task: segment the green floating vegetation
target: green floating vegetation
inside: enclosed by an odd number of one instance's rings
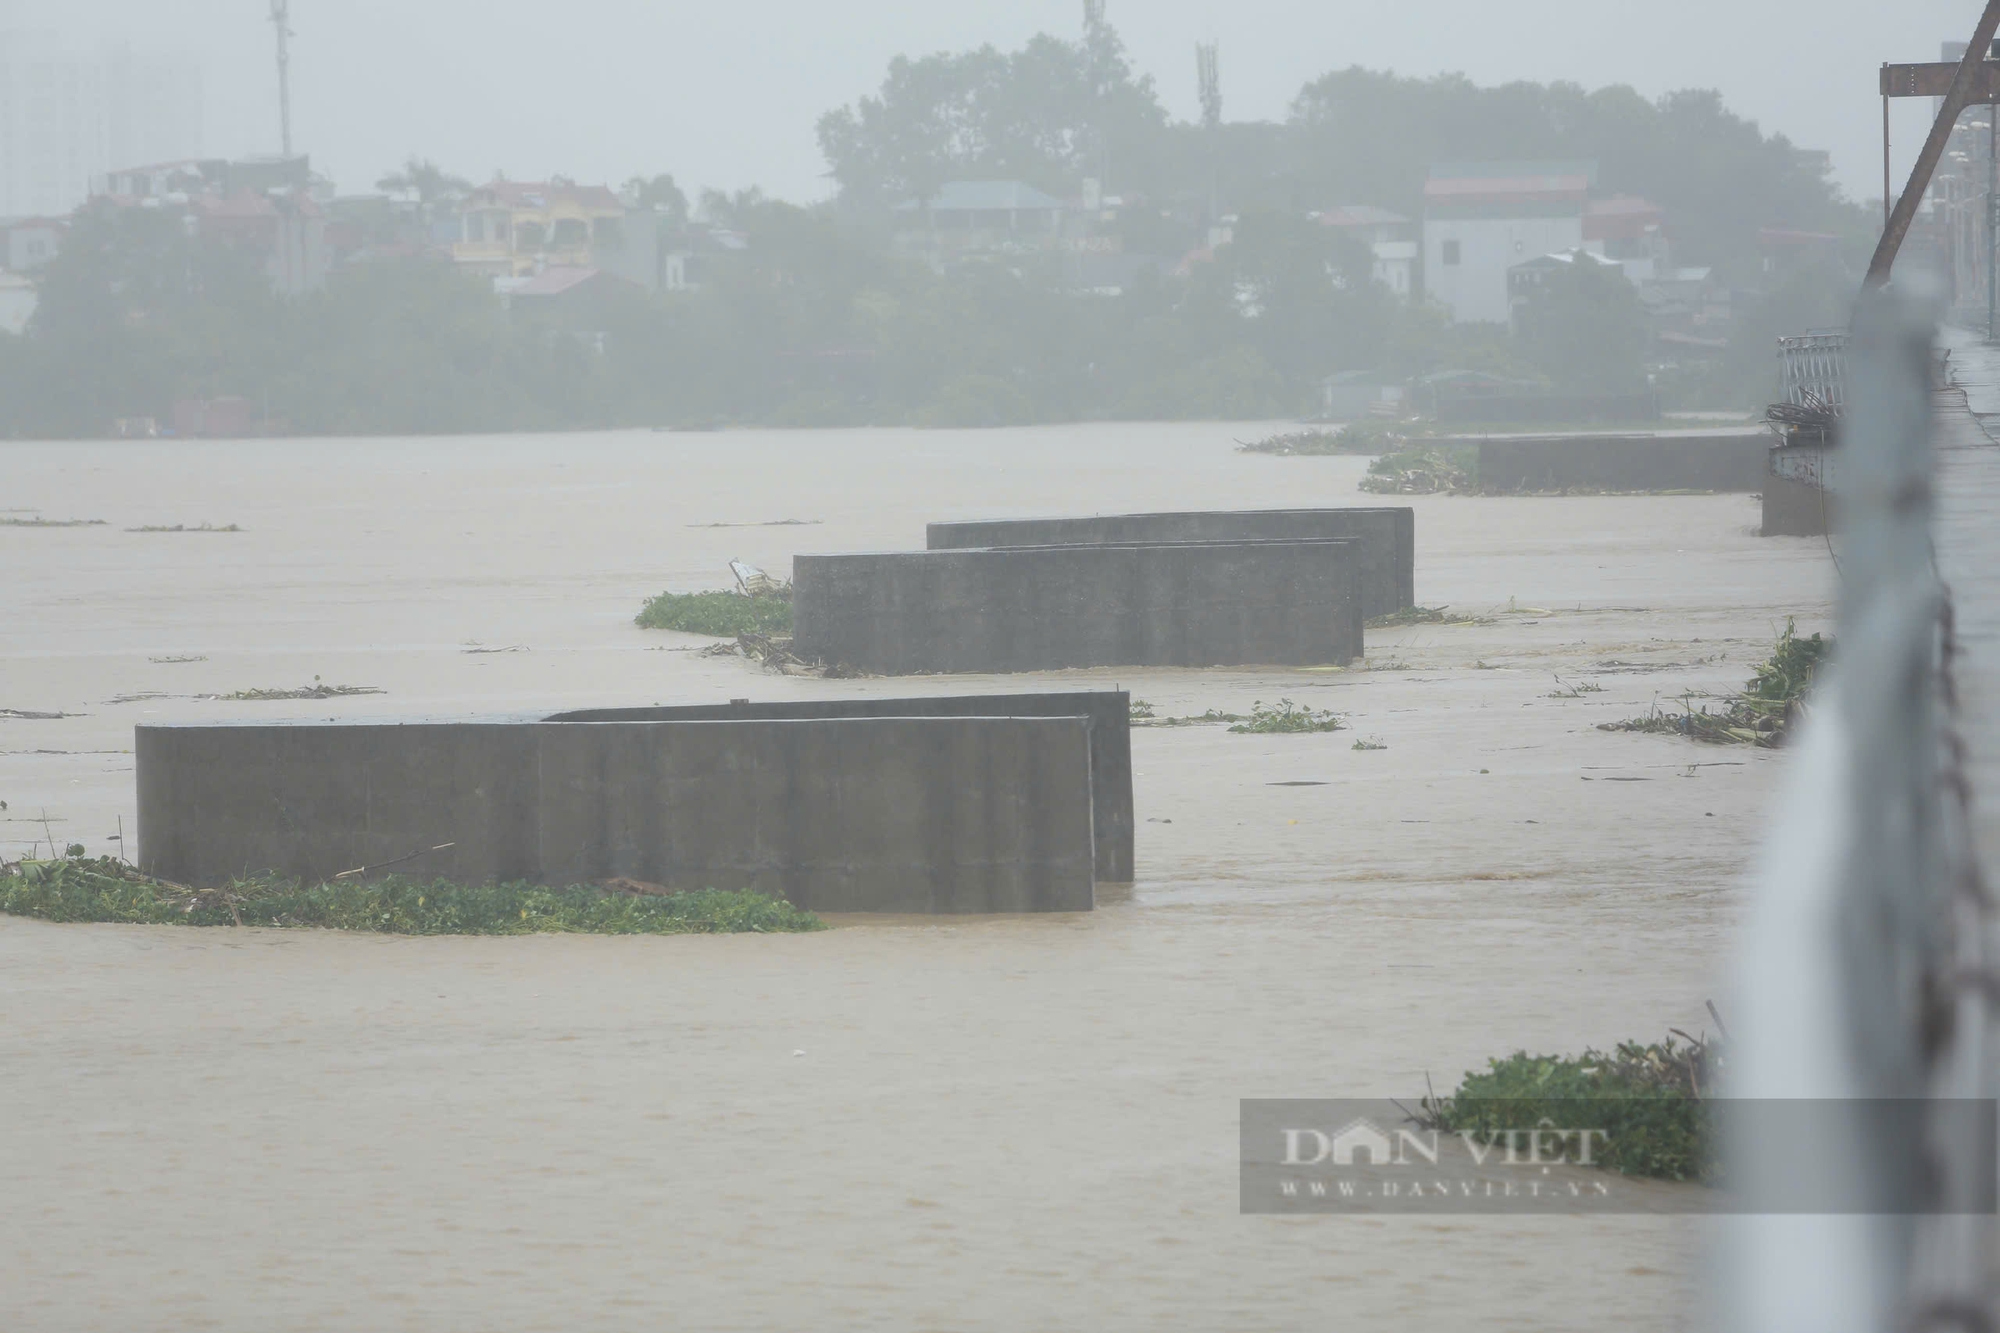
[[[1658,1044],[1622,1043],[1611,1053],[1589,1050],[1578,1056],[1539,1056],[1522,1052],[1490,1062],[1486,1072],[1468,1072],[1452,1095],[1423,1098],[1417,1119],[1424,1128],[1482,1134],[1543,1124],[1577,1128],[1580,1120],[1607,1133],[1594,1152],[1596,1164],[1626,1175],[1715,1184],[1719,1174],[1719,1152],[1707,1102],[1721,1072],[1720,1043],[1675,1032]]]
[[[1808,638],[1798,636],[1794,619],[1789,617],[1771,656],[1757,667],[1742,693],[1728,699],[1720,710],[1694,706],[1692,695],[1683,696],[1681,712],[1674,713],[1655,708],[1646,716],[1598,725],[1602,731],[1683,735],[1702,742],[1721,744],[1749,744],[1771,749],[1784,743],[1807,708],[1820,667],[1832,653],[1835,641],[1816,632]]]
[[[1156,715],[1153,703],[1136,699],[1131,705],[1129,716],[1133,727],[1162,727],[1171,728],[1239,722],[1246,720],[1243,716],[1214,709],[1208,710],[1202,715],[1160,717]]]
[[[1406,449],[1412,441],[1426,438],[1436,433],[1437,428],[1429,423],[1405,420],[1371,419],[1346,425],[1337,430],[1304,430],[1277,434],[1256,442],[1238,444],[1242,452],[1273,454],[1282,456],[1383,455]]]
[[[1332,711],[1316,710],[1295,703],[1289,699],[1281,699],[1276,707],[1268,706],[1259,701],[1253,703],[1252,714],[1229,728],[1232,733],[1253,734],[1278,734],[1331,732],[1345,729],[1345,724]]]
[[[546,933],[643,934],[797,933],[826,929],[821,919],[779,898],[755,892],[708,889],[674,894],[635,893],[588,886],[549,888],[519,882],[478,886],[395,877],[310,884],[278,879],[246,879],[215,889],[194,889],[148,877],[112,858],[22,861],[0,874],[0,912],[52,921],[202,926],[251,926],[331,929],[405,935],[524,935]]]
[[[1472,445],[1447,445],[1443,446],[1405,448],[1374,459],[1359,484],[1361,491],[1382,494],[1476,494],[1478,487],[1478,448]]]
[[[693,593],[664,592],[648,601],[634,620],[640,628],[670,630],[722,638],[734,637],[747,633],[769,636],[789,635],[793,625],[793,605],[788,595],[748,596],[732,591],[712,591]]]

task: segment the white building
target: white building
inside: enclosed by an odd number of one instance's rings
[[[0,332],[17,337],[24,332],[38,305],[38,291],[32,280],[14,273],[0,272]]]
[[[4,237],[4,249],[0,249],[0,266],[17,274],[27,274],[43,268],[55,257],[67,232],[67,221],[63,219],[30,218],[0,223],[0,237]]]
[[[90,51],[72,50],[47,33],[0,28],[0,216],[65,216],[89,198],[91,180],[116,164],[194,156],[201,152],[202,100],[199,70],[192,62],[156,57],[118,42]]]
[[[1584,247],[1586,207],[1595,167],[1586,163],[1490,163],[1434,166],[1426,183],[1423,231],[1424,290],[1427,297],[1447,309],[1454,323],[1509,323],[1511,312],[1507,274],[1514,266],[1543,255],[1575,251]]]

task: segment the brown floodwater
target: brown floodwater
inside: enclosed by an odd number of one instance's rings
[[[780,677],[630,621],[650,593],[726,586],[732,556],[784,573],[792,552],[919,547],[929,519],[1149,509],[1357,504],[1362,460],[1240,455],[1261,426],[1198,423],[954,432],[850,431],[257,442],[0,443],[0,518],[104,519],[102,527],[0,527],[0,709],[74,716],[0,720],[0,858],[74,840],[96,855],[135,835],[130,728],[147,719],[475,714],[661,702],[1121,684],[1167,717],[1290,699],[1347,715],[1348,732],[1248,737],[1209,726],[1135,731],[1138,880],[1079,917],[837,920],[831,932],[795,937],[436,939],[0,922],[0,1329],[929,1329],[1674,1328],[1697,1321],[1701,1224],[1687,1216],[1248,1218],[1237,1213],[1238,1098],[1415,1095],[1514,1049],[1559,1052],[1700,1028],[1784,755],[1597,730],[1594,724],[1739,685],[1788,615],[1823,626],[1834,578],[1823,542],[1758,538],[1749,497],[1418,498],[1418,597],[1481,622],[1370,632],[1367,670],[1086,670],[1026,676],[837,681]],[[206,696],[313,681],[386,691],[327,701],[232,702]],[[205,522],[241,532],[128,532]]]

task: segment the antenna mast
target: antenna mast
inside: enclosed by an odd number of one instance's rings
[[[1208,216],[1211,229],[1217,224],[1219,212],[1220,145],[1218,135],[1222,122],[1223,103],[1219,75],[1218,43],[1211,41],[1196,44],[1199,99],[1204,137],[1209,158],[1210,190]]]
[[[271,0],[271,19],[276,29],[282,153],[287,160],[293,156],[289,81],[289,39],[293,34],[289,26],[289,0]]]
[[[1204,129],[1212,132],[1220,125],[1222,114],[1222,98],[1220,89],[1218,59],[1218,44],[1214,42],[1197,43],[1196,50],[1199,85],[1199,101]]]

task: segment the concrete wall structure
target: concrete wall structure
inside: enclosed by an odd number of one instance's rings
[[[138,726],[135,739],[141,867],[153,875],[201,886],[264,870],[311,881],[394,861],[399,872],[461,880],[585,884],[620,875],[679,888],[755,888],[779,893],[809,911],[930,913],[1082,911],[1094,906],[1090,726],[1084,716],[613,722],[537,721]]]
[[[1480,490],[1487,493],[1563,491],[1702,491],[1755,493],[1762,489],[1772,436],[1762,431],[1737,435],[1682,436],[1602,435],[1495,438],[1478,440]]]
[[[1789,477],[1772,475],[1766,477],[1762,494],[1762,517],[1759,536],[1823,536],[1831,532],[1834,515],[1831,494],[1818,485]]]
[[[794,557],[794,650],[799,654],[876,673],[1003,672],[1106,666],[1308,665],[1347,662],[1362,652],[1361,544],[1346,540],[1048,546]]]
[[[1066,691],[1048,693],[787,701],[772,703],[731,702],[719,705],[674,706],[570,712],[547,718],[554,722],[727,721],[732,720],[891,717],[1084,717],[1088,720],[1091,779],[1091,819],[1095,852],[1095,877],[1099,882],[1128,883],[1134,879],[1134,817],[1130,731],[1130,694],[1124,691]]]
[[[1828,438],[1805,432],[1794,432],[1790,442],[1771,449],[1763,483],[1761,536],[1823,536],[1833,528],[1833,494],[1838,484],[1839,462],[1838,436]]]
[[[1171,512],[1062,518],[946,522],[927,525],[927,545],[931,550],[947,549],[1146,542],[1196,542],[1284,540],[1350,540],[1357,541],[1365,616],[1383,615],[1414,606],[1414,509],[1394,507]]]

